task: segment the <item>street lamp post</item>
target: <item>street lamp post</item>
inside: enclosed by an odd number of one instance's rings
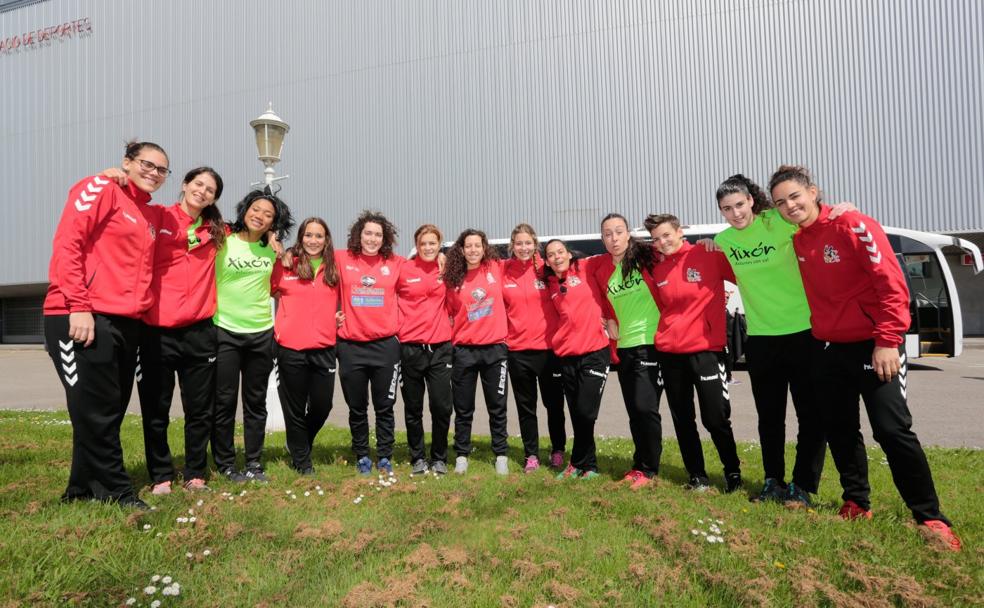
[[[249,123],[254,130],[259,160],[265,165],[264,176],[264,181],[251,184],[252,186],[265,185],[269,190],[273,183],[289,178],[289,175],[275,177],[274,165],[280,161],[285,136],[289,130],[289,125],[273,112],[272,103],[270,101],[267,111]]]

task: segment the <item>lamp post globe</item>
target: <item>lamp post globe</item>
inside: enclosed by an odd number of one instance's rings
[[[274,165],[280,161],[285,136],[289,130],[289,125],[273,112],[272,101],[265,112],[248,124],[254,129],[258,154],[258,159],[265,165],[264,176],[264,183],[268,186],[282,178],[275,178]]]

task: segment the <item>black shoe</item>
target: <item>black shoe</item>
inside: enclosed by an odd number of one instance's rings
[[[307,477],[312,476],[316,473],[314,467],[309,465],[309,466],[302,467],[297,469],[298,473],[302,476],[306,476]]]
[[[782,502],[786,500],[787,490],[785,486],[778,480],[774,478],[766,478],[761,491],[755,499],[755,502]]]
[[[244,475],[247,481],[251,481],[261,483],[265,483],[269,481],[268,477],[266,476],[262,467],[259,463],[255,462],[247,463]]]
[[[788,486],[784,501],[787,506],[798,508],[812,508],[812,503],[808,493],[799,486],[791,482]]]
[[[228,468],[221,471],[220,470],[220,474],[230,481],[237,483],[243,483],[247,481],[247,477],[241,472],[237,471],[233,468]]]
[[[709,480],[706,476],[699,476],[695,475],[690,477],[688,484],[684,487],[689,490],[700,492],[705,492],[711,488]]]
[[[725,475],[725,493],[732,493],[743,487],[743,481],[740,473],[730,473]]]
[[[416,475],[422,475],[428,473],[428,464],[423,458],[416,460],[412,463],[411,474]]]
[[[116,501],[119,506],[123,508],[130,508],[147,511],[151,510],[150,506],[145,502],[134,495],[126,496],[120,498]]]

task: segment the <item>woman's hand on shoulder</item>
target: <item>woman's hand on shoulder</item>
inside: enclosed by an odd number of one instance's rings
[[[126,173],[121,168],[115,167],[104,169],[99,175],[117,183],[121,187],[127,186],[128,180]]]
[[[720,246],[713,239],[709,238],[703,238],[696,241],[696,243],[703,246],[707,251],[712,252],[721,252],[722,250]]]
[[[847,212],[858,211],[858,209],[853,202],[845,201],[832,205],[831,210],[828,216],[828,219],[833,220]]]

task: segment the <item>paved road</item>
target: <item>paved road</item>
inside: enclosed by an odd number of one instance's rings
[[[909,402],[917,434],[925,445],[981,448],[984,441],[984,337],[966,340],[964,353],[956,359],[934,358],[919,359],[910,371]],[[0,348],[0,409],[42,409],[59,410],[64,408],[64,395],[47,355],[40,347],[20,347],[7,345]],[[735,434],[738,440],[757,440],[756,419],[747,372],[738,370],[734,375],[738,382],[731,390]],[[628,436],[628,423],[616,376],[613,372],[606,387],[597,428],[598,435]],[[328,423],[347,427],[347,409],[336,382],[335,406]],[[488,435],[488,421],[483,415],[484,403],[479,394],[474,432]],[[519,435],[515,407],[510,396],[509,409],[509,435]],[[672,434],[672,424],[664,401],[661,406],[664,422],[664,435]],[[787,439],[794,440],[795,418],[790,405]],[[172,413],[181,416],[180,399],[176,394]],[[541,408],[540,434],[546,437],[545,414]],[[133,412],[140,412],[135,394],[129,409]],[[865,436],[870,440],[871,434],[865,420]],[[397,422],[402,427],[404,418],[398,413]],[[398,402],[397,411],[402,413],[402,405]]]

